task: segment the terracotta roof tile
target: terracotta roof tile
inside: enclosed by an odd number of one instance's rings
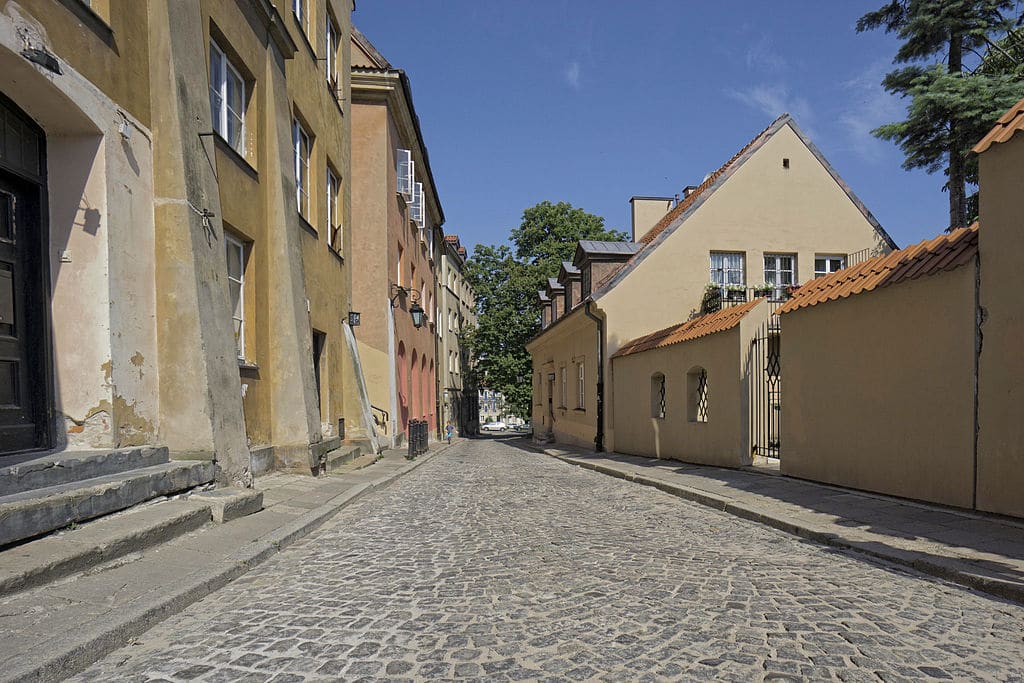
[[[1018,131],[1024,131],[1024,100],[1023,98],[1001,117],[993,129],[975,145],[972,151],[979,154],[987,150],[992,144],[1006,142],[1010,140]]]
[[[457,243],[460,239],[458,235],[450,234],[445,234],[444,239],[448,242],[452,242]]]
[[[797,289],[790,300],[778,309],[778,313],[785,313],[824,302],[836,300],[909,280],[932,275],[968,264],[978,253],[978,223],[960,229],[882,256],[876,257],[826,276],[814,279]]]
[[[624,356],[689,341],[734,328],[747,313],[764,299],[756,298],[740,305],[725,308],[715,313],[707,314],[635,339],[628,342],[612,355],[612,358]]]

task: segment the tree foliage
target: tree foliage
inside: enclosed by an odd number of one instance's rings
[[[540,309],[537,292],[545,287],[548,277],[556,277],[562,261],[571,261],[578,241],[582,239],[618,241],[628,239],[624,233],[604,229],[604,219],[562,202],[555,204],[545,201],[525,210],[520,225],[511,231],[510,244],[478,245],[466,265],[466,277],[476,296],[479,325],[467,335],[465,340],[475,360],[473,371],[479,384],[502,392],[515,413],[524,417],[530,414],[532,402],[532,364],[525,345],[540,329]]]
[[[950,229],[967,224],[976,213],[976,198],[967,198],[967,186],[977,184],[977,159],[970,154],[971,147],[985,135],[1001,114],[1024,95],[1024,83],[1013,69],[998,69],[994,59],[989,68],[979,68],[985,56],[980,52],[1004,40],[1019,16],[1020,0],[892,0],[878,10],[864,15],[857,23],[858,32],[882,28],[903,40],[893,63],[906,65],[889,72],[882,82],[886,91],[910,99],[906,120],[883,125],[873,131],[877,137],[897,143],[905,154],[904,169],[922,168],[931,174],[942,170],[948,178],[944,188],[949,193]]]

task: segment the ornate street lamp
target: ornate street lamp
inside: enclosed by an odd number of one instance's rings
[[[425,311],[420,305],[418,301],[414,301],[410,309],[410,313],[415,328],[421,328],[425,321]]]

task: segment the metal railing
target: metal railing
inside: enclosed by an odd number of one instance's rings
[[[411,419],[408,424],[408,451],[407,458],[410,459],[427,452],[429,445],[429,422],[426,420],[421,420]]]
[[[385,410],[376,406],[370,405],[373,419],[375,425],[380,428],[383,434],[388,434],[389,415],[388,411]]]
[[[771,287],[748,287],[736,286],[706,287],[699,310],[700,315],[716,312],[725,308],[736,306],[762,297],[768,300],[772,313],[791,297],[798,285]]]

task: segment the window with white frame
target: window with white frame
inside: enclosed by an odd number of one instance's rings
[[[585,410],[585,396],[584,392],[585,388],[584,373],[584,364],[582,360],[577,363],[577,375],[578,379],[577,394],[577,409],[581,410]]]
[[[772,296],[776,299],[781,298],[788,287],[796,283],[796,256],[792,254],[764,254],[764,282],[773,287]]]
[[[846,267],[846,255],[815,255],[815,278],[824,276],[838,271]]]
[[[400,286],[403,284],[403,249],[400,244],[397,249],[396,269],[395,278],[395,283]]]
[[[343,245],[342,221],[340,215],[339,197],[340,193],[340,182],[329,165],[326,170],[327,219],[327,245],[340,252]]]
[[[292,0],[292,7],[293,13],[298,24],[304,33],[309,34],[309,23],[310,21],[309,6],[308,0]]]
[[[225,53],[215,42],[211,41],[210,46],[210,101],[213,130],[241,155],[245,153],[244,135],[245,95],[245,82],[236,68],[232,66]]]
[[[743,286],[745,282],[744,254],[740,252],[711,252],[710,257],[710,282],[723,286],[736,285]]]
[[[232,313],[233,326],[237,352],[237,356],[240,360],[245,358],[244,278],[245,260],[246,251],[244,243],[225,232],[226,257],[228,276],[229,295]]]
[[[338,60],[339,52],[340,32],[333,17],[328,13],[326,20],[326,41],[326,79],[333,95],[338,98],[338,89],[339,85],[338,76]]]
[[[310,216],[310,165],[311,137],[296,117],[293,121],[293,134],[294,160],[296,183],[296,198],[298,211],[307,221]]]

